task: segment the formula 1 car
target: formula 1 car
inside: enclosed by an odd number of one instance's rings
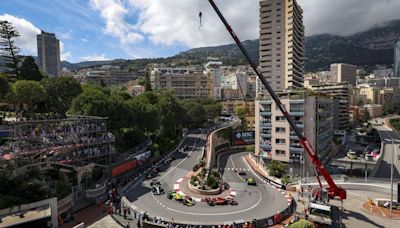
[[[235,199],[229,197],[225,198],[222,197],[212,198],[207,197],[206,200],[209,206],[222,205],[238,205],[238,202],[234,200]]]

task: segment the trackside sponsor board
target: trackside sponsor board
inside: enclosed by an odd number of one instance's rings
[[[145,152],[134,156],[129,160],[119,164],[112,168],[111,173],[112,177],[115,177],[125,173],[132,170],[149,161],[151,156],[151,151],[147,151]]]
[[[251,145],[255,143],[255,131],[235,131],[237,132],[233,132],[231,137],[232,145]]]

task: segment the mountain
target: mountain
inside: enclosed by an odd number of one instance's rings
[[[65,67],[70,69],[73,70],[84,68],[92,67],[95,66],[112,64],[122,61],[118,59],[117,60],[113,60],[97,61],[87,61],[76,63],[70,63],[67,61],[62,61],[61,64],[61,68]]]
[[[393,50],[394,44],[400,37],[400,20],[392,20],[375,26],[368,30],[348,36],[341,36],[329,34],[322,34],[305,37],[305,71],[316,71],[329,69],[330,63],[343,62],[359,65],[370,66],[378,64],[393,64]],[[189,59],[193,59],[197,58],[205,61],[208,56],[219,57],[226,64],[243,64],[247,63],[236,44],[230,44],[221,46],[198,48],[192,49],[178,54],[174,57],[183,57]],[[248,40],[243,42],[253,60],[258,64],[258,56],[259,40]]]
[[[392,20],[376,25],[369,29],[349,36],[341,36],[329,34],[322,34],[305,37],[305,71],[310,72],[329,69],[330,63],[343,62],[362,66],[371,67],[377,64],[389,65],[393,64],[394,45],[395,41],[400,39],[400,20]],[[207,57],[218,57],[226,65],[236,65],[247,64],[247,62],[242,54],[236,44],[228,44],[219,46],[196,48],[185,51],[173,56],[165,58],[142,59],[128,60],[89,61],[77,63],[62,62],[61,66],[74,70],[89,67],[106,64],[115,64],[126,67],[128,66],[138,70],[144,68],[151,63],[164,63],[174,66],[183,66],[193,64],[203,64],[207,61]],[[259,54],[258,55],[259,43],[259,39],[242,41],[244,46],[255,63],[258,64]]]

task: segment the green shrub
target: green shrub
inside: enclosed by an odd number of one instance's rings
[[[209,177],[207,179],[206,183],[210,188],[214,189],[218,188],[218,180],[215,176],[211,175],[209,175]]]
[[[278,177],[276,178],[281,178],[285,173],[286,165],[281,162],[277,161],[271,161],[268,166],[269,174],[271,176]]]

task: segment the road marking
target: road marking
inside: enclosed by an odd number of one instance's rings
[[[175,166],[172,168],[161,177],[160,176],[159,181],[163,180],[167,175],[168,175],[180,165],[194,152],[194,150],[196,143],[194,143],[191,151],[187,155],[184,159]]]
[[[179,190],[180,187],[179,184],[174,184],[174,190]]]
[[[176,181],[178,183],[179,183],[183,181],[183,178],[181,178]]]
[[[235,168],[233,169],[236,169],[233,161],[232,157],[230,157],[231,162],[233,167]],[[237,173],[236,173],[239,178],[240,178],[245,182],[247,181],[243,178]]]

